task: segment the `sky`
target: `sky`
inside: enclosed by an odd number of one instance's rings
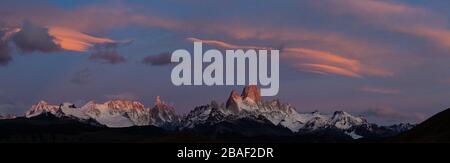
[[[33,104],[41,100],[51,103],[71,102],[81,105],[91,100],[102,102],[112,99],[126,99],[142,101],[147,107],[153,105],[156,96],[175,106],[177,113],[185,114],[196,106],[206,104],[213,100],[225,102],[232,89],[241,90],[243,86],[175,86],[171,83],[170,74],[174,64],[170,64],[170,54],[177,49],[193,49],[192,40],[202,40],[206,48],[225,49],[229,48],[264,47],[280,49],[280,90],[276,97],[265,97],[266,100],[277,98],[296,107],[299,112],[309,112],[317,110],[324,113],[331,113],[336,110],[343,110],[356,115],[361,115],[374,122],[386,124],[404,122],[417,123],[450,106],[450,22],[449,2],[440,0],[421,1],[417,0],[296,0],[276,1],[254,0],[243,1],[169,0],[162,1],[142,0],[131,1],[105,0],[46,0],[38,1],[16,0],[1,0],[0,5],[0,114],[22,114]]]

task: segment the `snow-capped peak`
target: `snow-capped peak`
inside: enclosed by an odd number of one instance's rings
[[[335,111],[333,115],[330,120],[330,124],[340,129],[348,129],[353,126],[361,125],[366,123],[368,122],[364,119],[360,117],[356,117],[346,112],[342,111]]]
[[[75,104],[70,103],[66,102],[60,105],[60,113],[63,114],[58,116],[64,116],[74,118],[78,118],[82,120],[87,120],[91,118],[86,114],[84,113],[82,109],[76,107]]]
[[[57,105],[50,105],[46,102],[45,101],[41,101],[31,107],[26,113],[25,116],[28,118],[33,117],[39,115],[43,113],[47,113],[56,114],[57,110],[58,112],[59,106]]]
[[[147,110],[142,103],[136,101],[124,100],[112,100],[101,104],[91,101],[84,105],[81,109],[86,115],[96,120],[101,124],[103,124],[109,127],[126,127],[138,125],[139,126],[146,125],[150,124],[149,114]]]

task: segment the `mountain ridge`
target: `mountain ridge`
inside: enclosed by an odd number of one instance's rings
[[[389,141],[402,142],[429,142],[433,143],[437,142],[441,142],[450,143],[450,108],[448,108],[434,115],[423,122],[419,124],[410,130],[400,134]]]
[[[265,135],[275,133],[268,130],[281,132],[276,135],[287,135],[321,133],[334,133],[338,132],[353,139],[357,139],[371,137],[381,137],[380,133],[388,133],[388,135],[393,135],[408,129],[409,127],[400,128],[402,127],[395,128],[379,126],[370,123],[364,118],[359,116],[355,116],[343,111],[336,111],[331,115],[318,112],[304,113],[299,113],[294,107],[287,103],[283,103],[278,99],[263,101],[258,87],[254,85],[245,86],[240,96],[236,90],[232,90],[225,104],[220,105],[214,101],[209,104],[203,105],[196,107],[184,116],[180,116],[175,112],[175,108],[163,102],[159,96],[156,97],[153,107],[146,107],[141,103],[137,101],[125,100],[112,100],[102,103],[98,103],[91,101],[78,108],[74,104],[68,103],[63,103],[60,105],[51,105],[44,101],[41,101],[30,108],[25,117],[30,118],[42,114],[51,114],[57,117],[61,117],[77,119],[81,122],[87,122],[91,123],[95,122],[99,125],[103,125],[113,128],[119,128],[137,126],[154,126],[170,130],[185,131],[189,131],[203,133],[202,129],[212,132],[216,132],[224,134],[224,132],[237,133],[248,135],[256,135],[260,134]],[[244,129],[238,125],[247,126],[250,128]],[[262,129],[267,127],[268,132]]]
[[[84,121],[85,120],[94,120],[103,125],[110,127],[122,127],[141,126],[152,125],[160,127],[169,123],[179,121],[178,115],[175,115],[174,109],[160,100],[158,95],[155,105],[151,108],[147,108],[141,103],[137,101],[123,100],[112,100],[101,103],[97,103],[94,101],[90,101],[84,105],[78,108],[73,104],[65,102],[58,106],[49,104],[45,101],[41,101],[37,104],[32,106],[29,111],[26,112],[25,117],[29,118],[46,113],[52,114],[58,117],[70,117]]]

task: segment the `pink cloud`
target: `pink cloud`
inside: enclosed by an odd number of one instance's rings
[[[299,69],[299,70],[307,72],[311,72],[321,74],[333,74],[345,76],[350,77],[361,78],[363,77],[359,74],[352,71],[350,71],[347,69],[342,68],[334,66],[321,64],[308,64],[304,63],[306,64],[297,64],[293,66]]]
[[[450,49],[450,31],[445,27],[448,22],[442,15],[439,15],[423,8],[418,7],[401,3],[397,3],[390,1],[368,0],[342,0],[338,1],[326,1],[325,5],[322,1],[316,2],[317,7],[327,5],[332,6],[328,12],[336,16],[345,16],[349,15],[358,18],[362,22],[388,31],[401,33],[411,35],[432,43],[438,45],[438,47],[445,49]]]
[[[431,27],[424,26],[420,27],[407,27],[400,28],[402,27],[393,28],[393,30],[401,32],[406,33],[419,37],[423,38],[428,41],[435,44],[438,47],[446,49],[450,49],[450,31],[446,29]]]
[[[302,71],[319,72],[319,74],[336,74],[351,77],[361,78],[367,75],[371,76],[388,77],[393,75],[393,73],[382,69],[370,67],[365,64],[362,64],[360,60],[350,58],[337,54],[325,51],[316,50],[303,48],[285,48],[283,51],[283,57],[294,62],[294,67],[295,67]]]
[[[92,36],[78,31],[66,28],[56,27],[52,26],[48,28],[48,30],[49,34],[55,38],[54,42],[58,44],[62,49],[72,51],[84,52],[95,46],[95,44],[112,43],[117,42],[113,40],[108,38],[104,38]]]
[[[145,14],[127,8],[122,6],[103,6],[93,5],[69,10],[47,9],[42,12],[31,11],[38,14],[33,15],[27,14],[23,16],[10,16],[16,19],[27,17],[40,22],[46,26],[72,29],[76,31],[81,31],[77,34],[68,36],[62,32],[56,32],[50,28],[50,31],[59,36],[54,36],[61,38],[59,44],[63,45],[63,48],[76,51],[84,51],[99,39],[88,39],[88,41],[80,41],[83,32],[93,33],[110,29],[130,26],[134,26],[162,28],[180,32],[198,34],[222,34],[228,39],[247,41],[268,41],[274,44],[278,44],[289,45],[295,48],[300,47],[304,49],[301,56],[310,56],[309,60],[319,60],[318,62],[306,63],[307,64],[319,64],[337,67],[343,69],[350,71],[361,76],[371,75],[372,76],[391,76],[397,72],[405,65],[410,65],[412,57],[405,60],[404,58],[393,56],[394,52],[388,47],[372,42],[365,38],[360,38],[331,31],[315,30],[307,29],[300,26],[283,27],[281,28],[276,26],[247,24],[243,21],[235,22],[227,20],[213,21],[207,23],[196,20],[185,20],[167,17],[154,13],[150,11]],[[357,1],[344,1],[335,1],[327,2],[332,4],[336,3],[336,7],[328,12],[335,12],[339,14],[353,14],[357,16],[359,12],[364,12],[364,20],[369,20],[380,24],[389,25],[383,20],[397,15],[408,16],[408,14],[423,15],[427,15],[422,9],[414,8],[401,4],[365,0]],[[202,40],[210,44],[225,48],[256,49],[267,48],[263,46],[241,45],[232,44],[217,40]],[[337,56],[356,61],[353,63],[342,63],[341,61],[335,60],[329,64],[332,59],[329,54],[327,61],[319,57],[325,58],[325,53],[335,54]],[[308,55],[306,49],[319,51],[323,54],[318,57],[313,57],[317,52],[313,55]],[[378,11],[382,11],[385,16],[379,15]],[[201,39],[191,37],[190,40]],[[97,37],[100,39],[106,39],[108,38]],[[107,43],[108,40],[101,40]],[[377,17],[377,21],[372,19]],[[437,36],[429,36],[435,38]]]
[[[380,69],[376,69],[365,66],[357,60],[348,58],[335,54],[329,52],[309,49],[297,47],[290,47],[282,49],[282,58],[286,59],[295,69],[306,72],[310,72],[319,74],[324,75],[333,74],[350,77],[359,78],[363,78],[364,75],[383,76],[381,77],[391,76],[392,73]],[[193,42],[196,41],[201,42],[207,44],[226,49],[275,49],[270,47],[251,45],[243,45],[233,44],[218,40],[207,40],[195,38],[188,38],[186,39]]]

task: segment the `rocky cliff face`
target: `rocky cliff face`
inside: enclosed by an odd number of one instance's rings
[[[244,100],[252,101],[256,103],[261,103],[262,100],[261,97],[260,89],[255,85],[250,85],[245,87],[241,95]]]

